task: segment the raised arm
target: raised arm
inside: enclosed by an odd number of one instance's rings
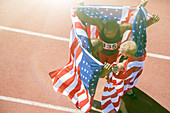
[[[157,22],[160,20],[159,16],[155,14],[152,14],[152,18],[147,21],[146,26],[147,27],[148,27]]]
[[[78,7],[75,11],[76,15],[78,16],[80,20],[89,24],[97,26],[99,30],[102,30],[104,22],[101,20],[95,19],[97,18],[92,18],[82,12],[79,11],[79,9]]]

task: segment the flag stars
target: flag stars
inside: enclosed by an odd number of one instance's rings
[[[110,15],[113,15],[113,13],[110,13]]]
[[[116,12],[118,12],[118,9],[115,9]]]
[[[84,69],[84,72],[86,72],[86,69]]]

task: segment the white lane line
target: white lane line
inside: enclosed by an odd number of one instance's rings
[[[170,57],[169,56],[159,55],[160,54],[147,53],[147,56],[158,58],[163,59],[170,60]]]
[[[54,36],[52,35],[40,33],[30,31],[18,29],[9,27],[1,26],[0,27],[1,30],[5,30],[15,32],[22,33],[30,35],[37,36],[41,37],[54,39],[58,40],[65,41],[69,42],[69,39],[67,38]],[[159,54],[147,53],[147,57],[148,56],[161,59],[170,60],[170,56],[160,55]]]
[[[2,26],[0,26],[0,29],[3,30],[11,31],[15,32],[22,33],[30,35],[42,37],[47,38],[59,40],[64,41],[68,41],[69,43],[69,39],[68,38],[58,37],[52,35],[40,33],[30,31],[24,30],[13,28]]]
[[[33,101],[26,100],[15,98],[3,96],[0,96],[0,100],[3,100],[13,102],[25,104],[35,106],[46,108],[51,109],[63,111],[74,113],[83,113],[79,110],[74,109],[58,106],[57,106],[49,104],[42,103]]]

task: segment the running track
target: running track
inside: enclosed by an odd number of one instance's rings
[[[36,113],[54,113],[79,112],[67,97],[63,96],[59,93],[54,92],[52,88],[51,81],[48,75],[48,72],[62,67],[68,62],[69,56],[68,43],[71,24],[71,20],[69,16],[71,6],[77,1],[69,0],[1,0],[0,3],[0,71],[1,78],[0,87],[0,113],[23,113],[21,112],[29,113],[31,112]],[[158,23],[147,28],[148,41],[147,46],[148,55],[144,67],[144,71],[136,86],[146,93],[167,109],[170,110],[170,102],[169,104],[170,97],[169,74],[168,72],[170,68],[170,48],[169,44],[170,40],[170,33],[168,29],[170,17],[169,18],[170,0],[149,0],[146,9],[151,13],[155,13],[159,15],[161,19]],[[86,0],[85,4],[100,4],[107,5],[111,4],[118,5],[136,5],[140,3],[140,1],[132,0],[94,0],[92,3],[90,0]],[[102,91],[101,87],[105,85],[105,80],[100,79],[95,98],[100,101]]]

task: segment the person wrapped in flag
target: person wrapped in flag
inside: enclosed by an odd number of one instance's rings
[[[132,28],[132,24],[134,16],[136,12],[137,7],[131,7],[130,7],[127,12],[127,8],[125,7],[120,8],[120,7],[114,9],[110,8],[101,8],[105,6],[97,7],[95,10],[95,6],[91,5],[93,6],[85,8],[82,6],[81,6],[75,11],[80,20],[90,25],[91,26],[87,25],[87,31],[90,38],[98,38],[103,41],[103,50],[99,53],[100,57],[102,63],[106,62],[111,64],[111,63],[115,62],[119,54],[118,49],[121,43],[125,41],[126,40],[122,40],[123,34],[124,36],[125,31],[133,29]],[[147,26],[149,26],[154,23],[152,20],[153,19],[149,19],[147,23]],[[146,5],[148,1],[146,0],[144,0],[138,7],[139,7],[142,5]],[[94,34],[95,32],[95,36]]]
[[[95,41],[89,37],[88,30],[87,26],[81,21],[73,10],[71,12],[72,26],[70,34],[70,41],[69,45],[70,51],[70,59],[67,65],[62,68],[49,73],[52,80],[54,90],[63,94],[64,95],[68,96],[75,105],[80,108],[81,111],[86,113],[91,109],[93,101],[93,97],[94,97],[97,84],[99,78],[104,66],[99,60],[101,60],[98,56],[98,52],[102,50],[103,46],[99,41],[99,39],[97,39],[99,43],[100,46],[97,46],[98,50],[94,47],[94,51],[92,48],[93,44],[95,45]],[[136,8],[132,9],[136,11]]]
[[[89,38],[98,38],[103,41],[103,49],[100,53],[99,51],[100,60],[102,63],[106,62],[111,64],[117,60],[117,59],[120,55],[118,50],[121,43],[122,43],[130,39],[131,39],[131,35],[132,31],[131,30],[133,21],[138,10],[141,6],[145,6],[147,4],[148,0],[142,0],[141,4],[136,7],[126,7],[106,6],[98,6],[94,5],[88,6],[83,6],[83,3],[80,4],[81,6],[75,8],[76,10],[75,12],[82,22],[86,23],[86,29]],[[147,17],[147,21],[146,26],[147,27],[159,21],[159,19],[158,15],[154,14],[151,17],[148,13]],[[128,93],[131,98],[136,98],[136,97],[135,93],[131,90],[129,90]],[[121,57],[121,61],[125,58]]]
[[[127,111],[124,105],[123,106],[124,103],[122,99],[120,98],[130,89],[132,89],[137,82],[143,70],[143,67],[146,56],[146,43],[147,39],[146,32],[146,13],[143,7],[141,7],[136,16],[132,26],[132,41],[127,41],[121,44],[119,50],[123,56],[128,57],[128,59],[124,61],[123,60],[124,67],[125,68],[121,71],[117,73],[111,72],[109,76],[109,78],[105,86],[102,96],[102,100],[101,104],[103,112],[106,113],[114,113],[118,112],[119,108],[120,108],[123,113],[127,113]],[[108,63],[106,63],[104,68],[110,72],[112,67],[113,66]]]

